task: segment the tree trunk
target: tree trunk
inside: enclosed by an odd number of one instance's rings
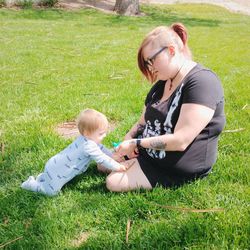
[[[114,9],[118,14],[123,15],[129,16],[132,15],[139,15],[140,13],[139,4],[139,0],[116,0],[116,1]]]

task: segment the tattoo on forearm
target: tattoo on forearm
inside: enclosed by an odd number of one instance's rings
[[[150,147],[154,148],[152,149],[161,150],[166,150],[167,144],[162,141],[158,139],[156,140],[155,140],[151,142],[150,143]]]

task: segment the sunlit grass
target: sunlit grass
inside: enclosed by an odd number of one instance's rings
[[[249,245],[249,111],[249,74],[250,55],[249,38],[250,17],[242,15],[232,14],[218,6],[188,5],[146,6],[142,8],[147,15],[139,18],[123,17],[103,14],[92,10],[84,10],[73,12],[58,10],[0,10],[0,108],[0,137],[2,148],[0,159],[0,213],[1,217],[0,244],[17,239],[8,245],[7,249],[99,249],[247,249]],[[173,22],[183,22],[188,28],[190,34],[189,41],[195,60],[216,72],[222,81],[225,92],[227,123],[225,130],[244,129],[233,133],[223,133],[220,140],[218,160],[211,175],[206,179],[175,189],[167,189],[157,188],[152,191],[139,191],[122,194],[109,193],[105,187],[105,176],[98,173],[93,163],[86,174],[78,177],[66,186],[58,197],[49,198],[20,190],[20,184],[28,175],[40,172],[48,158],[66,146],[70,142],[59,137],[54,129],[58,123],[74,120],[80,110],[87,107],[94,108],[104,112],[117,127],[103,142],[111,148],[111,142],[121,140],[129,128],[139,117],[149,85],[142,77],[137,68],[136,57],[138,47],[145,34],[158,25],[167,25]],[[154,204],[200,209],[215,208],[223,208],[225,212],[203,213],[193,213],[159,207]],[[132,221],[128,244],[125,242],[127,219]]]

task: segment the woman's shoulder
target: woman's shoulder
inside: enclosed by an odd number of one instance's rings
[[[195,67],[189,72],[186,79],[187,82],[193,79],[198,80],[203,79],[213,79],[219,82],[220,82],[219,78],[216,73],[211,70],[212,69],[207,68],[202,65],[198,63],[197,63]]]
[[[188,74],[185,80],[184,81],[184,89],[196,88],[200,88],[208,90],[210,92],[214,92],[214,91],[222,93],[223,91],[222,85],[220,80],[216,73],[214,72],[210,69],[206,68],[200,64],[197,64]]]
[[[195,68],[190,71],[189,75],[186,79],[183,91],[183,103],[192,103],[203,104],[210,107],[214,109],[218,103],[223,102],[224,96],[222,85],[217,75],[211,70],[206,68],[201,65],[197,65]]]

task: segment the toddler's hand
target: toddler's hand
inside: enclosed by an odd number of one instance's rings
[[[129,168],[128,167],[124,165],[120,165],[120,169],[116,171],[121,172],[125,171]]]
[[[115,170],[121,172],[126,171],[135,164],[135,161],[134,160],[131,160],[123,162],[124,165],[120,165],[120,169],[119,170]]]

